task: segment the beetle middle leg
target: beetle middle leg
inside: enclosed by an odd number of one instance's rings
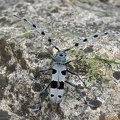
[[[77,85],[73,83],[66,80],[65,82],[74,87],[77,87]]]
[[[51,81],[46,87],[41,90],[40,95],[44,94],[48,88],[51,84]]]
[[[81,80],[85,87],[86,87],[86,84],[85,83],[78,74],[72,71],[67,69],[67,73],[68,72],[74,75],[75,75]]]

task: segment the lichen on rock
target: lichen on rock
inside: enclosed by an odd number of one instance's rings
[[[120,98],[119,94],[120,90],[120,35],[106,36],[96,39],[90,41],[82,44],[77,48],[67,54],[67,61],[77,57],[80,57],[80,53],[83,54],[89,58],[93,58],[97,61],[79,61],[71,63],[68,67],[74,70],[84,79],[88,86],[92,86],[90,90],[84,89],[81,91],[86,92],[89,98],[94,98],[96,94],[96,96],[102,103],[98,109],[94,110],[84,104],[84,100],[80,96],[74,88],[66,84],[64,97],[60,105],[56,106],[50,103],[49,96],[49,88],[44,95],[40,96],[40,91],[50,82],[51,78],[51,72],[45,73],[40,73],[38,78],[35,80],[32,78],[37,74],[38,70],[43,69],[53,64],[49,54],[55,54],[56,50],[50,46],[46,39],[39,34],[39,33],[23,22],[11,16],[7,17],[1,16],[1,14],[17,14],[35,23],[49,35],[60,49],[65,49],[71,46],[78,41],[87,37],[94,34],[99,33],[110,31],[116,31],[120,32],[120,13],[119,2],[118,0],[112,1],[110,0],[106,1],[102,0],[102,2],[95,0],[86,1],[82,0],[58,0],[60,1],[52,0],[23,0],[19,1],[13,0],[9,1],[5,0],[0,2],[0,73],[0,119],[21,120],[61,120],[93,120],[116,119],[120,119]],[[81,84],[81,81],[75,76],[68,74],[67,79],[72,82],[79,85]],[[88,81],[88,74],[92,81]],[[90,69],[87,71],[88,67]],[[87,73],[89,70],[89,74]]]

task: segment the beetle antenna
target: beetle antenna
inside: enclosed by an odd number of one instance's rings
[[[60,51],[58,47],[53,43],[51,38],[40,28],[36,25],[30,21],[17,15],[9,15],[4,14],[0,15],[3,17],[8,16],[13,16],[21,20],[22,21],[26,22],[27,23],[32,27],[35,29],[48,40],[49,44],[53,46],[53,47],[59,51]]]
[[[107,35],[120,34],[120,32],[106,32],[104,33],[96,34],[92,36],[91,36],[79,41],[69,48],[64,50],[64,51],[68,51],[72,49],[73,48],[78,46],[84,42],[88,42],[87,41],[95,38],[100,37]]]

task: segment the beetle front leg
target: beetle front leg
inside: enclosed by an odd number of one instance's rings
[[[54,56],[50,54],[50,58],[51,57],[53,61],[55,61],[55,57]]]
[[[39,72],[45,72],[53,69],[51,68],[53,67],[50,67],[39,71],[34,77],[35,79],[39,76]]]

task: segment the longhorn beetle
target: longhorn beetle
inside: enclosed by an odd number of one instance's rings
[[[70,50],[75,47],[79,46],[81,43],[86,42],[89,40],[99,37],[101,37],[105,35],[120,34],[119,32],[107,32],[99,34],[96,34],[87,38],[84,39],[77,42],[72,46],[64,50],[60,50],[53,42],[51,38],[42,30],[36,25],[30,21],[28,21],[28,20],[21,17],[17,15],[12,15],[12,16],[16,17],[21,20],[27,23],[34,28],[42,35],[47,39],[50,44],[51,45],[58,51],[55,56],[55,57],[52,55],[50,55],[52,59],[52,60],[56,63],[47,69],[41,70],[37,73],[42,72],[43,72],[47,71],[52,70],[52,79],[50,83],[41,91],[41,94],[45,93],[45,92],[49,86],[51,87],[50,90],[50,98],[51,102],[55,103],[56,104],[60,104],[60,103],[62,100],[64,92],[64,83],[67,83],[72,86],[77,88],[78,86],[75,84],[66,80],[66,72],[68,72],[79,77],[79,78],[82,82],[87,89],[87,87],[85,83],[80,77],[80,76],[72,71],[68,70],[66,66],[68,64],[73,61],[68,61],[67,63],[66,58],[66,52]],[[82,97],[87,105],[94,109],[94,108],[97,109],[95,108],[99,107],[99,105],[95,105],[91,100],[87,98],[85,94],[81,92],[79,92],[81,97]],[[38,73],[35,77],[35,79],[37,78],[39,74]],[[98,104],[101,102],[97,100]],[[5,16],[7,15],[2,15]]]

